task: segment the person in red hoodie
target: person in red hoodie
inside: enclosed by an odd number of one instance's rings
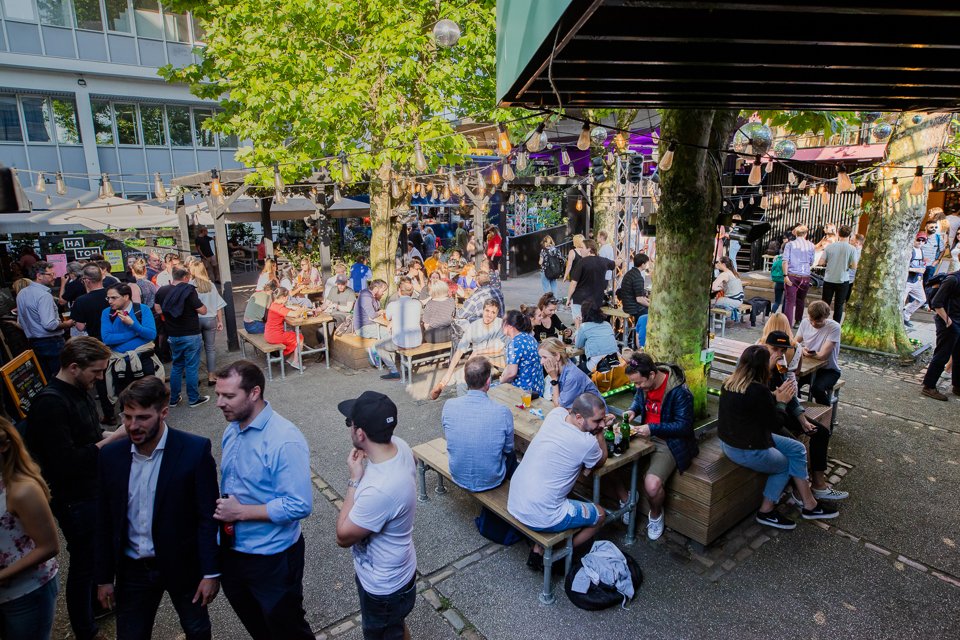
[[[491,270],[499,270],[499,266],[502,253],[502,239],[496,227],[491,227],[487,235],[487,242],[486,255],[489,260]]]

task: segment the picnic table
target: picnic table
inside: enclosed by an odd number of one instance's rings
[[[609,456],[603,466],[591,472],[592,484],[592,501],[599,505],[600,497],[600,481],[602,477],[630,465],[631,477],[628,502],[625,506],[615,511],[608,512],[605,524],[618,521],[623,514],[629,512],[631,515],[625,540],[626,545],[634,542],[636,530],[636,507],[639,501],[637,488],[640,461],[655,450],[655,446],[649,439],[636,436],[631,439],[629,449],[620,456]],[[526,409],[522,409],[517,405],[522,405],[522,390],[511,384],[501,384],[490,389],[488,394],[491,399],[508,407],[513,415],[515,440],[525,445],[531,442],[544,421]],[[531,402],[531,409],[540,409],[545,415],[554,409],[552,402],[543,397]]]
[[[744,350],[752,344],[727,338],[716,338],[710,343],[717,359],[729,365],[735,366]],[[825,360],[803,355],[797,375],[798,379],[810,375],[810,384],[812,388],[817,372],[827,364]]]
[[[325,331],[325,339],[322,347],[314,348],[305,347],[301,340],[301,328],[304,327],[321,325],[325,326],[329,323],[334,321],[334,318],[328,314],[322,313],[318,315],[309,315],[305,317],[293,317],[287,316],[285,323],[289,326],[294,328],[297,338],[297,347],[296,352],[300,375],[303,375],[303,356],[321,352],[325,354],[326,369],[330,367],[329,336],[329,332]]]

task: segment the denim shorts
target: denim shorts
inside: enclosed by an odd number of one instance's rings
[[[549,533],[554,533],[576,528],[588,527],[597,524],[600,518],[600,515],[596,505],[592,503],[567,499],[566,502],[566,515],[560,522],[550,527],[544,528],[529,527],[535,531]]]
[[[360,582],[355,576],[359,597],[363,633],[365,640],[402,640],[404,636],[404,620],[414,607],[416,600],[416,577],[414,576],[409,583],[392,594],[384,595],[377,595],[366,592]]]

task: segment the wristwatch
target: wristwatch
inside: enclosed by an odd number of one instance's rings
[[[348,480],[347,484],[348,488],[358,488],[360,484],[360,480],[355,481],[353,480]]]
[[[551,379],[550,384],[553,386],[559,386],[559,380],[555,380]]]

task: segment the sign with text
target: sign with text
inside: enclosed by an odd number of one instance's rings
[[[85,247],[85,239],[81,237],[71,238],[63,238],[63,246],[64,250],[68,250],[81,249]]]
[[[104,258],[111,264],[111,272],[123,272],[125,268],[123,261],[123,257],[122,250],[103,250]]]
[[[45,259],[54,269],[57,278],[64,277],[67,271],[67,258],[66,254],[48,254]]]
[[[92,256],[102,253],[99,247],[91,247],[89,248],[81,248],[73,249],[74,255],[74,260],[83,260],[88,259]]]

